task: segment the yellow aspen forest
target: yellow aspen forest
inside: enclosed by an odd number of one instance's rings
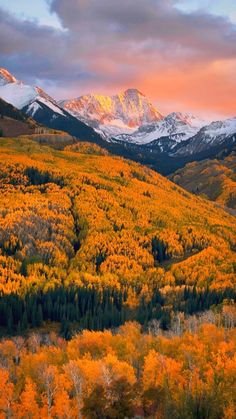
[[[70,146],[64,151],[56,151],[50,148],[39,146],[26,137],[14,140],[8,139],[1,141],[1,200],[0,204],[1,288],[4,293],[26,289],[30,289],[31,285],[44,289],[60,284],[83,283],[113,285],[119,288],[123,284],[137,283],[147,285],[156,284],[161,288],[188,285],[203,288],[206,284],[212,289],[234,288],[235,282],[235,267],[236,229],[235,218],[212,204],[187,192],[149,169],[114,156],[100,155],[95,148],[94,154],[77,152],[77,147]]]
[[[150,169],[133,162],[110,155],[98,146],[83,143],[68,146],[63,150],[42,146],[25,136],[14,139],[6,138],[0,141],[0,292],[0,418],[133,418],[228,419],[235,418],[235,331],[236,227],[235,218],[210,202],[191,194]]]

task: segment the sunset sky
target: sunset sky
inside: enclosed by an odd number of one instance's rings
[[[70,0],[0,0],[0,66],[8,68],[16,77],[30,83],[39,85],[52,95],[59,99],[73,97],[92,92],[112,94],[129,87],[136,87],[151,98],[163,114],[175,111],[188,111],[210,118],[236,116],[236,0]]]

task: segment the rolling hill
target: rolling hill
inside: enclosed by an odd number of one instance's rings
[[[236,153],[231,153],[231,154],[222,159],[205,160],[198,162],[189,163],[184,168],[177,170],[174,174],[170,176],[171,180],[180,185],[189,191],[199,195],[204,195],[210,199],[226,207],[236,209]]]
[[[1,168],[0,246],[2,250],[1,261],[1,289],[5,292],[34,288],[47,288],[52,284],[74,283],[135,284],[146,283],[148,287],[155,283],[160,287],[182,285],[216,288],[235,287],[236,231],[235,219],[209,202],[191,194],[154,172],[135,163],[101,153],[96,148],[93,155],[91,148],[78,149],[76,145],[67,147],[63,152],[40,146],[28,137],[20,137],[16,139],[1,139],[0,146]]]

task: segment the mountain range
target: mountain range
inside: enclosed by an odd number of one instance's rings
[[[199,118],[189,113],[173,112],[164,117],[145,96],[138,89],[128,89],[115,96],[93,95],[87,95],[72,99],[60,101],[59,105],[76,117],[91,126],[105,138],[108,142],[123,142],[131,144],[143,146],[148,145],[152,148],[159,148],[159,152],[167,152],[171,155],[182,156],[194,154],[202,152],[212,147],[226,143],[228,139],[236,134],[236,118],[213,122]],[[232,142],[236,141],[233,137]]]
[[[148,165],[161,173],[167,174],[182,166],[188,162],[216,156],[220,152],[226,148],[230,152],[235,149],[236,141],[236,117],[222,121],[210,122],[197,117],[189,113],[174,112],[164,117],[147,98],[138,90],[133,88],[112,96],[92,94],[81,96],[77,98],[57,101],[39,87],[28,85],[18,80],[6,69],[0,69],[0,97],[40,123],[50,128],[65,131],[80,140],[94,142],[104,147],[113,153],[126,157]]]

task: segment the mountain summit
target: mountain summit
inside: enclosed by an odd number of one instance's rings
[[[117,135],[121,133],[131,133],[142,125],[162,120],[163,117],[160,113],[151,103],[146,97],[146,96],[137,89],[131,88],[113,96],[93,94],[86,95],[73,99],[66,100],[59,102],[59,105],[81,120],[101,131],[102,131],[105,136]]]
[[[4,68],[0,68],[0,86],[3,85],[10,83],[18,82],[17,81],[17,80],[8,70]]]
[[[35,86],[28,85],[18,80],[7,70],[3,68],[0,68],[0,97],[20,110],[24,107],[37,101],[47,102],[47,105],[52,105],[53,103],[56,107],[56,102],[48,95],[41,89]]]

